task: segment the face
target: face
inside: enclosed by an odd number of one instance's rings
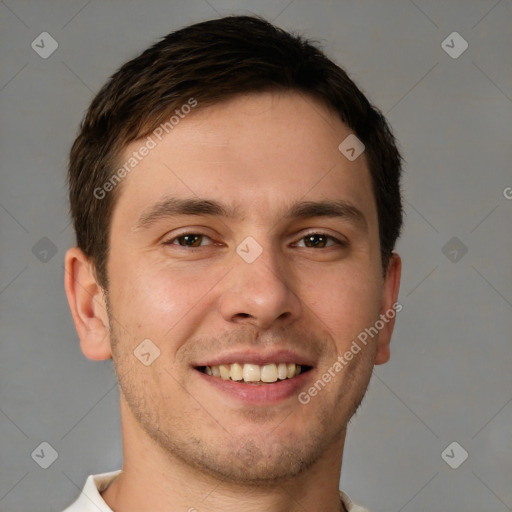
[[[124,180],[112,219],[108,267],[110,342],[126,411],[123,421],[136,423],[162,453],[225,479],[263,484],[299,474],[332,451],[341,450],[346,424],[363,398],[374,363],[387,359],[387,332],[375,337],[338,371],[332,370],[338,356],[345,353],[360,333],[375,323],[394,298],[381,269],[376,207],[364,154],[350,162],[337,148],[351,131],[321,104],[295,93],[248,95],[192,112],[155,146]],[[307,391],[331,368],[331,379],[304,403]],[[126,159],[141,146],[140,140],[125,149]]]

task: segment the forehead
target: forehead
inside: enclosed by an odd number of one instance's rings
[[[370,219],[375,216],[375,211],[370,177],[364,153],[354,161],[349,161],[337,147],[352,132],[336,115],[311,97],[292,92],[280,93],[273,92],[241,96],[207,107],[196,106],[194,110],[173,120],[172,128],[153,133],[146,139],[135,141],[126,148],[121,158],[121,165],[136,157],[137,163],[121,182],[121,192],[114,213],[114,221],[119,212],[131,218],[169,195],[176,197],[197,197],[215,200],[237,210],[244,218],[257,216],[263,222],[282,210],[286,203],[292,204],[300,200],[343,199],[359,206]],[[140,156],[142,146],[152,147],[144,156]]]

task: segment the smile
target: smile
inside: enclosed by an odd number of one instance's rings
[[[252,384],[269,384],[288,379],[292,379],[303,373],[307,372],[311,367],[292,363],[273,363],[261,365],[249,363],[234,363],[232,364],[224,364],[198,367],[197,369],[207,375],[227,380]]]

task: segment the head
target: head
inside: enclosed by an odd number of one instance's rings
[[[372,106],[346,73],[310,42],[254,17],[230,17],[192,25],[169,35],[118,70],[92,101],[71,151],[68,180],[77,245],[66,257],[66,289],[84,354],[93,359],[113,358],[120,384],[123,420],[135,431],[143,432],[160,452],[209,473],[256,484],[288,478],[315,464],[335,445],[341,449],[345,428],[363,398],[374,364],[387,362],[394,315],[338,370],[332,368],[363,331],[375,325],[397,302],[401,261],[393,251],[402,223],[400,188],[401,159],[392,134],[382,114]],[[208,368],[235,363],[301,363],[307,372],[278,384],[240,384],[224,390],[221,377],[207,375]],[[361,155],[350,160],[337,147],[353,134],[365,147]],[[297,398],[327,373],[332,377],[307,404]]]

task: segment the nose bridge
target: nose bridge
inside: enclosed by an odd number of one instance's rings
[[[278,251],[267,246],[252,262],[245,260],[239,264],[240,270],[242,276],[247,276],[249,282],[256,288],[261,288],[263,292],[267,286],[272,286],[287,287],[284,263],[277,253]]]
[[[291,318],[298,315],[300,308],[298,298],[290,287],[287,273],[286,264],[280,256],[278,249],[274,248],[269,244],[261,245],[252,237],[247,237],[237,248],[233,263],[233,269],[229,276],[229,280],[223,294],[222,301],[222,315],[226,321],[245,322],[256,324],[260,327],[266,327],[279,318]]]

